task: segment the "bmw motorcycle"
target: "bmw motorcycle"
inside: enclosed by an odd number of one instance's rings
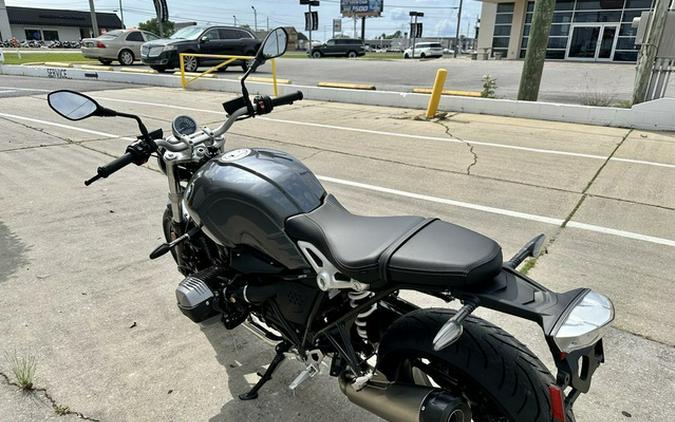
[[[179,116],[172,123],[172,135],[164,137],[161,130],[149,131],[138,116],[107,109],[83,94],[61,89],[48,95],[49,106],[68,120],[116,116],[135,119],[141,133],[121,157],[99,168],[86,186],[131,164],[142,165],[155,154],[169,184],[169,202],[162,221],[166,241],[149,255],[152,260],[170,252],[184,278],[176,289],[178,309],[196,323],[218,316],[228,331],[240,325],[276,346],[274,359],[254,387],[238,396],[242,400],[254,399],[287,355],[295,355],[305,367],[290,385],[291,390],[319,373],[329,360],[330,375],[337,378],[342,392],[355,404],[389,421],[519,421],[574,421],[573,404],[580,394],[588,392],[594,372],[604,360],[602,336],[614,317],[614,307],[607,297],[584,287],[557,294],[516,270],[526,258],[537,256],[545,243],[543,234],[534,238],[509,260],[504,260],[498,243],[473,231],[439,219],[414,216],[382,217],[361,216],[350,213],[299,160],[284,152],[258,148],[226,150],[224,135],[235,122],[261,115],[303,99],[301,91],[274,98],[259,96],[249,99],[245,78],[266,60],[284,54],[288,36],[282,27],[270,32],[241,82],[242,96],[223,104],[227,119],[217,129],[200,128],[191,117]],[[528,348],[498,326],[471,315],[479,306],[532,321],[540,325],[558,371],[555,377]],[[401,290],[411,290],[461,305],[457,311],[444,308],[423,309],[400,297]]]

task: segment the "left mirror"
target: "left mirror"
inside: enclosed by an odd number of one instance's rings
[[[269,33],[265,39],[261,48],[264,59],[270,59],[282,56],[286,52],[287,46],[287,34],[284,28],[278,27]]]
[[[62,116],[70,120],[80,120],[92,116],[99,110],[100,106],[94,100],[87,96],[73,91],[65,90],[51,92],[48,96],[48,103],[52,109]]]

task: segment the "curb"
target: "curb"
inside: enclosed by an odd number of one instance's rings
[[[131,73],[152,74],[158,74],[158,71],[151,69],[144,69],[128,67],[120,67],[119,72]]]
[[[186,72],[184,73],[186,77],[199,77],[197,76],[204,78],[217,78],[217,75],[213,73],[205,74],[200,73],[196,72]],[[176,71],[172,73],[172,74],[180,77],[181,73],[180,71]]]
[[[443,95],[457,96],[474,97],[478,98],[481,97],[481,93],[477,91],[473,91],[451,90],[444,90],[440,93]],[[432,94],[432,88],[413,88],[412,92],[422,94]]]
[[[366,84],[345,83],[337,82],[319,82],[318,85],[319,87],[332,88],[346,89],[359,90],[376,90],[376,87],[374,85]]]
[[[113,71],[113,67],[112,66],[92,65],[80,65],[79,68],[82,69],[92,70],[105,71]]]
[[[273,78],[262,77],[252,76],[247,77],[247,81],[266,83],[270,83],[270,84],[274,83]],[[292,81],[285,79],[277,78],[277,84],[292,84]],[[241,80],[241,77],[238,77],[239,80]]]
[[[60,62],[45,62],[44,65],[46,66],[53,67],[72,68],[73,68],[73,64],[72,63]]]

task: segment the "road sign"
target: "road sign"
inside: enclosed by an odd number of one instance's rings
[[[333,32],[342,32],[342,20],[340,19],[333,19]]]
[[[320,5],[320,1],[318,0],[300,0],[300,5],[305,5],[318,6]]]
[[[318,12],[314,11],[310,12],[305,12],[305,30],[308,31],[317,31],[318,29],[318,24],[319,20],[318,16]]]
[[[422,38],[423,24],[420,22],[416,23],[411,23],[410,37],[413,38]]]

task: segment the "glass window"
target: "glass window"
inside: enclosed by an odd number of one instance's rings
[[[42,40],[42,38],[41,31],[37,29],[25,29],[25,37],[27,41],[34,40]]]
[[[623,9],[623,0],[577,0],[576,10],[585,10],[608,9]]]
[[[527,13],[525,19],[525,23],[531,23],[532,21],[533,14],[529,13]]]
[[[143,37],[141,33],[137,31],[135,31],[129,33],[126,38],[126,41],[138,42],[142,42],[144,41]]]
[[[557,0],[555,4],[555,6],[554,10],[573,10],[574,6],[574,0]]]
[[[513,14],[497,14],[495,23],[498,24],[510,24],[512,21]]]
[[[568,25],[558,25],[556,24],[551,26],[550,32],[550,36],[566,36],[568,35],[570,26]]]
[[[145,39],[148,41],[153,41],[159,39],[159,37],[154,34],[148,32],[144,32]]]
[[[636,51],[615,51],[614,57],[614,61],[636,61],[638,52]]]
[[[526,57],[526,51],[528,50],[524,49],[521,49],[520,52],[520,58],[523,59]]]
[[[622,24],[621,26],[619,35],[622,36],[635,36],[637,32],[637,28],[632,28],[632,24]]]
[[[497,8],[497,13],[508,13],[508,12],[512,13],[514,10],[514,3],[498,3]]]
[[[624,11],[623,18],[623,22],[632,23],[633,19],[636,17],[640,17],[642,11]]]
[[[236,33],[238,39],[248,39],[252,38],[251,34],[245,31],[239,30],[237,30]]]
[[[635,45],[635,38],[633,37],[619,37],[616,45],[616,49],[627,50],[637,50],[637,47]]]
[[[231,29],[218,29],[219,39],[238,39],[239,37],[238,33],[239,31]],[[211,31],[210,31],[204,36],[209,36],[210,40],[212,37],[208,35]]]
[[[493,40],[492,47],[495,48],[508,48],[509,42],[509,37],[494,37]]]
[[[521,43],[521,47],[522,49],[526,49],[527,47],[529,38],[525,37],[523,37]]]
[[[179,30],[170,37],[172,39],[186,39],[195,40],[201,33],[204,29],[204,27],[193,26],[189,26]]]
[[[548,48],[566,48],[568,38],[566,37],[550,37],[548,43]]]
[[[494,27],[494,36],[509,36],[511,31],[511,25],[499,25]]]
[[[555,12],[553,18],[552,22],[555,23],[567,23],[571,22],[572,18],[572,13],[570,12]]]
[[[595,12],[576,12],[574,16],[574,22],[619,22],[621,18],[621,11],[603,12],[605,11],[599,11]]]
[[[531,26],[532,25],[526,24],[523,29],[523,36],[528,36],[530,32]]]
[[[626,3],[625,8],[628,9],[635,8],[650,9],[652,6],[652,0],[626,0]]]
[[[46,41],[58,41],[59,39],[58,31],[54,30],[44,30],[43,33],[45,42]]]
[[[326,42],[328,43],[325,43],[329,46],[332,46],[336,44],[336,41],[332,39]]]
[[[565,57],[565,50],[547,50],[546,55],[546,59],[564,59]]]
[[[114,31],[109,31],[105,33],[101,34],[99,38],[104,39],[113,39],[123,34],[124,31],[120,30],[112,30]]]
[[[505,49],[494,49],[492,50],[492,54],[494,57],[495,53],[499,53],[503,56],[501,57],[506,57],[507,55],[507,50]]]
[[[528,3],[527,8],[527,12],[532,12],[534,9],[534,5],[536,4],[532,1],[531,1],[529,2]]]

